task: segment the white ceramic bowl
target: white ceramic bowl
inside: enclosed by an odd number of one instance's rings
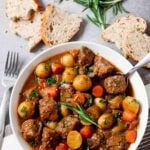
[[[129,70],[132,66],[125,58],[118,53],[111,49],[102,45],[93,43],[80,41],[81,42],[71,42],[52,47],[44,51],[37,56],[28,63],[22,70],[14,87],[12,93],[10,103],[10,119],[11,125],[13,132],[21,145],[22,145],[22,148],[26,150],[29,149],[29,146],[22,137],[20,133],[20,130],[17,118],[17,107],[19,98],[19,94],[21,91],[26,81],[38,63],[44,61],[50,57],[57,54],[62,52],[68,50],[75,48],[79,48],[82,46],[86,46],[93,50],[96,54],[98,53],[108,60],[118,68],[125,73]],[[134,73],[131,77],[130,79],[134,92],[136,99],[140,102],[141,106],[140,119],[139,127],[136,142],[132,144],[131,145],[129,149],[130,150],[136,150],[137,147],[140,143],[144,134],[146,128],[148,117],[148,100],[144,85],[138,73]]]

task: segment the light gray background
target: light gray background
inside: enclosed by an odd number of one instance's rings
[[[4,67],[4,63],[6,58],[7,51],[18,51],[20,55],[20,60],[23,64],[24,65],[28,62],[39,53],[45,49],[47,47],[42,44],[41,44],[36,48],[34,52],[30,53],[27,50],[27,41],[11,33],[10,29],[9,28],[9,21],[5,14],[4,6],[5,0],[0,0],[0,79],[1,79]],[[90,11],[86,11],[82,14],[83,7],[77,4],[70,1],[69,2],[64,0],[64,2],[60,4],[60,7],[71,12],[77,13],[84,18],[84,20],[82,24],[80,32],[71,40],[80,40],[91,41],[99,43],[101,43],[112,48],[120,53],[121,51],[116,48],[114,44],[107,43],[103,41],[100,37],[100,29],[99,29],[88,21],[87,22],[86,15],[84,14],[90,13]],[[124,3],[125,8],[130,12],[133,14],[138,15],[144,18],[148,21],[148,24],[150,24],[150,0],[126,0]],[[146,70],[141,70],[142,76],[147,74],[146,78],[150,80],[150,71]],[[1,101],[4,90],[4,86],[3,88],[0,82],[0,99]],[[114,18],[111,14],[111,12],[110,11],[108,20],[111,22]],[[42,0],[43,4],[45,4],[49,2],[51,2],[54,0]],[[150,95],[150,84],[145,88],[149,89],[147,90],[149,95]],[[150,32],[150,25],[149,27],[149,34]]]

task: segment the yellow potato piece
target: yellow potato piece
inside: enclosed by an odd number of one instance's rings
[[[70,131],[67,137],[67,142],[68,146],[72,149],[76,149],[80,148],[80,147],[82,144],[82,138],[81,134],[77,131],[73,130],[75,131]]]
[[[139,112],[140,106],[138,102],[136,101],[134,97],[128,96],[123,100],[122,105],[124,110],[128,110],[133,112],[137,114]]]

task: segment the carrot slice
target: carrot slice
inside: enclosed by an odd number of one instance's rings
[[[135,120],[137,116],[136,115],[135,113],[128,110],[126,110],[123,112],[122,119],[125,121],[131,122]]]
[[[75,93],[74,100],[74,101],[78,103],[83,105],[85,102],[85,97],[83,93],[77,93],[76,95]]]
[[[81,128],[80,132],[83,137],[87,138],[91,137],[91,136],[93,132],[92,127],[90,126],[83,126],[85,127]]]
[[[130,143],[131,143],[135,142],[137,135],[137,131],[135,130],[127,130],[125,136],[126,141]]]
[[[67,145],[63,143],[59,143],[58,147],[57,145],[55,149],[56,150],[68,150],[68,146]]]
[[[102,86],[100,85],[98,85],[94,87],[93,86],[92,93],[95,97],[101,97],[103,94],[104,90]]]

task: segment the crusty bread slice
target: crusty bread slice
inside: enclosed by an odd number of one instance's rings
[[[62,10],[54,5],[50,4],[48,4],[44,13],[43,14],[43,19],[41,29],[41,35],[43,40],[46,45],[52,47],[50,46],[55,45],[57,44],[66,42],[70,40],[79,30],[80,25],[82,20],[79,16],[75,14],[71,14],[63,10]]]
[[[19,19],[27,20],[31,19],[32,16],[34,11],[39,11],[41,8],[41,4],[40,6],[39,0],[6,0],[6,4],[5,2],[6,8],[6,14],[10,19],[15,21]]]
[[[30,51],[42,40],[41,37],[40,31],[42,22],[42,12],[36,12],[33,17],[32,20],[19,20],[16,22],[12,21],[10,22],[10,26],[12,30],[12,32],[13,32],[18,35],[25,39],[29,40],[28,47],[29,51]]]
[[[140,61],[143,57],[149,53],[150,53],[150,36],[146,35],[147,34],[143,34],[139,32],[129,32],[131,33],[127,33],[125,36],[123,43],[123,49],[129,57],[136,61]],[[150,68],[150,63],[145,66],[148,68]]]
[[[131,15],[130,16],[122,17],[118,19],[107,28],[103,31],[101,35],[104,40],[106,41],[115,42],[115,43],[118,48],[122,48],[122,44],[124,36],[127,32],[131,32],[136,31],[143,33],[145,32],[147,28],[147,24],[145,20],[143,18]]]

